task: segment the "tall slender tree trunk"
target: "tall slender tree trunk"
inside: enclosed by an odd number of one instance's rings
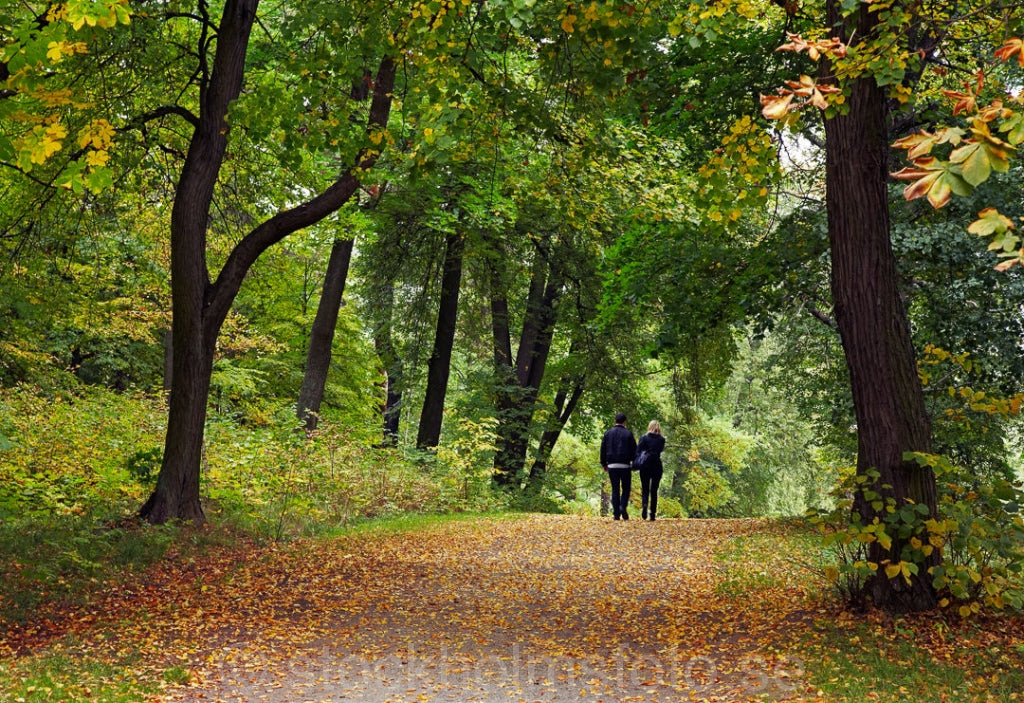
[[[296,408],[297,416],[309,431],[315,430],[319,419],[318,415],[332,358],[332,347],[338,316],[342,301],[354,242],[349,239],[335,241],[332,247],[319,304],[312,328],[304,375]]]
[[[427,384],[420,419],[416,446],[422,448],[436,447],[440,441],[444,407],[454,342],[463,264],[465,241],[460,233],[451,233],[446,240],[446,251],[434,344],[428,365]]]
[[[515,474],[505,470],[504,445],[509,431],[505,429],[515,405],[515,396],[519,389],[519,385],[513,362],[509,308],[503,273],[500,267],[502,262],[491,261],[489,265],[491,322],[494,356],[494,381],[496,389],[496,411],[500,424],[498,429],[499,439],[499,451],[495,458],[495,467],[494,480],[499,485],[508,485],[513,479]],[[536,269],[531,284],[531,289],[537,288],[536,282],[538,278]]]
[[[392,336],[392,321],[394,302],[394,286],[390,281],[382,284],[380,297],[383,305],[382,323],[375,333],[374,338],[375,349],[383,365],[383,381],[385,400],[382,410],[383,434],[383,444],[390,446],[397,445],[399,435],[402,393],[402,361],[395,348]]]
[[[904,452],[927,452],[930,447],[930,422],[925,407],[908,320],[898,285],[898,275],[891,246],[887,187],[889,143],[885,94],[870,77],[854,81],[847,102],[849,113],[825,121],[826,145],[827,208],[832,260],[832,290],[836,318],[850,375],[858,430],[858,473],[862,475],[875,468],[881,475],[874,490],[896,499],[898,508],[909,502],[928,506],[933,516],[936,509],[935,477],[930,470],[904,460]],[[901,576],[889,580],[880,567],[866,588],[876,606],[899,611],[927,610],[936,606],[936,594],[924,569],[907,584]],[[862,6],[855,26],[843,26],[837,0],[828,0],[829,22],[847,37],[855,30],[858,37],[869,36],[877,19]],[[903,541],[895,538],[890,551],[873,542],[870,557],[875,563],[898,562]],[[854,508],[868,521],[881,512],[862,499]]]
[[[385,399],[383,411],[383,428],[384,444],[391,446],[397,445],[399,439],[402,397],[402,373],[403,369],[402,360],[395,355],[387,371]]]
[[[538,444],[537,455],[529,473],[529,482],[534,485],[539,485],[547,470],[547,465],[554,447],[583,394],[585,386],[585,376],[581,376],[573,385],[570,393],[563,388],[557,393],[554,402],[555,413],[547,428],[542,435]]]

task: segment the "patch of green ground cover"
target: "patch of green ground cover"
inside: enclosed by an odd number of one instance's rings
[[[8,661],[0,661],[0,700],[4,703],[37,703],[59,701],[98,701],[104,703],[133,703],[150,698],[157,693],[166,677],[142,665],[141,655],[127,643],[108,650],[106,656],[86,652],[75,637],[69,636],[37,653]]]
[[[819,597],[822,584],[813,565],[818,561],[820,552],[819,539],[803,521],[787,519],[755,519],[743,521],[750,525],[745,532],[716,547],[713,558],[719,578],[715,592],[722,596],[749,597],[758,591],[776,588],[795,589],[812,598]]]
[[[938,613],[895,619],[879,613],[861,615],[839,613],[834,617],[817,623],[810,637],[793,642],[803,662],[807,683],[827,701],[937,702],[944,701],[969,703],[975,701],[1009,702],[1024,700],[1024,658],[1020,642],[1023,622],[1020,617],[967,623]]]
[[[128,522],[117,526],[84,518],[61,516],[0,520],[0,636],[9,623],[23,623],[36,617],[52,603],[64,607],[85,605],[99,591],[109,589],[162,558],[180,531],[173,527],[155,527]]]

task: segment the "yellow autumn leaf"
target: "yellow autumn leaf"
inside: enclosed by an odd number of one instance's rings
[[[79,132],[78,143],[81,148],[89,147],[101,150],[109,148],[112,144],[115,133],[115,129],[110,122],[104,119],[100,119],[91,122]]]
[[[110,158],[109,152],[102,150],[91,150],[86,156],[86,163],[91,167],[100,167],[106,165]]]
[[[47,51],[46,55],[49,60],[54,63],[58,63],[64,56],[64,52],[65,42],[50,41],[47,46]]]

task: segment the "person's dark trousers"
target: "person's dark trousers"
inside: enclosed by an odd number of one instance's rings
[[[647,519],[654,520],[657,510],[658,491],[659,485],[663,475],[663,470],[658,469],[652,471],[640,470],[640,475],[642,506],[642,518]]]
[[[631,486],[631,469],[627,468],[621,469],[609,468],[608,472],[611,483],[611,501],[614,519],[628,519],[627,509]]]

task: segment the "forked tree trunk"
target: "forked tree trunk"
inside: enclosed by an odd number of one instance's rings
[[[428,364],[427,384],[421,413],[416,446],[422,449],[436,447],[439,443],[442,426],[444,406],[453,350],[462,273],[465,241],[460,233],[451,233],[446,240],[446,251],[434,345]]]
[[[241,93],[248,44],[259,0],[227,0],[219,23],[212,69],[200,86],[199,114],[176,189],[171,218],[172,368],[169,415],[163,460],[154,492],[140,509],[140,517],[157,524],[174,519],[204,521],[199,492],[201,460],[212,364],[219,331],[249,269],[264,251],[290,234],[318,222],[337,210],[358,190],[360,174],[373,167],[380,152],[366,148],[358,154],[352,166],[319,195],[291,209],[281,211],[252,230],[232,249],[215,282],[211,284],[206,259],[206,234],[215,186],[225,157],[229,127],[227,120],[228,107]],[[368,117],[368,129],[380,129],[387,125],[397,64],[387,56],[380,61]]]
[[[173,519],[201,522],[205,520],[199,497],[200,471],[208,395],[215,347],[222,317],[215,324],[206,305],[211,289],[206,260],[206,228],[217,177],[226,152],[228,128],[226,117],[229,104],[241,91],[248,44],[259,0],[226,0],[221,21],[212,73],[200,92],[200,113],[176,189],[171,216],[172,367],[169,412],[163,461],[154,492],[140,510],[141,517],[158,524]]]
[[[863,475],[874,467],[881,475],[874,490],[894,498],[900,508],[909,501],[936,509],[936,484],[932,471],[904,460],[904,452],[927,452],[930,447],[930,422],[925,407],[908,320],[899,289],[897,269],[891,247],[887,188],[889,141],[884,91],[869,77],[853,81],[847,102],[849,113],[825,121],[826,142],[827,207],[832,261],[831,284],[837,322],[849,371],[858,430],[858,473]],[[937,597],[925,568],[907,584],[901,576],[889,580],[881,567],[867,584],[867,593],[877,607],[903,612],[933,609]],[[862,5],[856,26],[842,26],[844,39],[855,29],[858,37],[869,36],[877,19]],[[878,564],[888,560],[898,564],[902,542],[894,538],[891,551],[872,543],[869,557]],[[837,0],[828,0],[830,26],[841,27]],[[863,499],[855,507],[868,522],[879,512]]]
[[[334,241],[316,314],[312,327],[303,380],[296,408],[297,418],[303,422],[307,431],[315,430],[319,419],[319,412],[331,363],[333,340],[344,292],[354,241],[350,239]]]

